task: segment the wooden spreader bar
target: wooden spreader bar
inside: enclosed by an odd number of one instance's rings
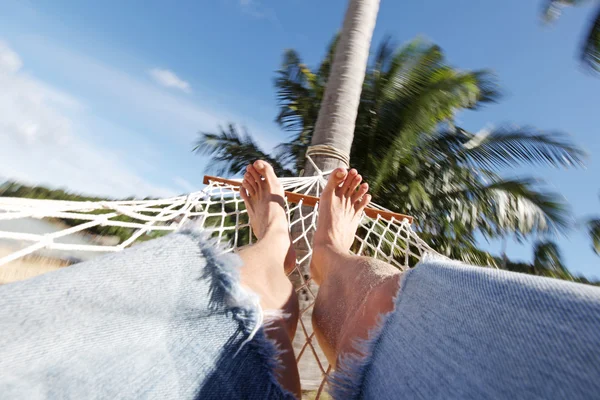
[[[381,218],[389,221],[393,218],[398,221],[402,221],[406,218],[411,225],[413,222],[413,217],[402,214],[367,207],[364,211],[367,216],[374,219],[379,215]],[[299,203],[301,199],[304,206],[315,206],[320,199],[316,197],[292,192],[285,191],[285,195],[290,202],[295,203]],[[204,184],[209,184],[210,181],[230,185],[236,187],[242,186],[241,182],[218,177],[205,175],[203,181]]]

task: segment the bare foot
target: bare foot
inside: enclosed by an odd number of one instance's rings
[[[284,191],[275,174],[271,166],[262,160],[259,160],[248,166],[242,184],[246,191],[241,190],[241,195],[246,205],[249,215],[252,228],[258,239],[261,240],[269,229],[274,229],[280,232],[287,231],[287,220],[285,210]]]
[[[393,309],[393,299],[399,287],[399,271],[390,265],[372,258],[353,255],[349,251],[364,209],[371,200],[367,184],[360,184],[362,179],[355,169],[347,172],[341,168],[333,172],[322,194],[319,207],[319,219],[313,242],[313,254],[311,262],[311,273],[314,280],[320,286],[315,303],[312,318],[315,335],[321,347],[331,364],[336,368],[340,355],[352,353],[363,355],[354,346],[356,339],[366,339],[371,329],[376,326],[379,316]]]
[[[267,163],[261,160],[257,160],[252,165],[248,165],[242,184],[243,188],[240,192],[241,196],[245,203],[252,229],[259,241],[267,237],[273,251],[283,258],[282,263],[285,267],[286,273],[290,273],[295,265],[295,252],[291,244],[288,221],[285,211],[284,191],[275,174],[272,167]]]
[[[311,265],[311,276],[319,286],[325,278],[327,263],[321,262],[318,259],[324,250],[341,254],[347,254],[354,240],[355,234],[361,219],[363,211],[371,199],[371,195],[367,194],[368,188],[368,183],[361,184],[362,178],[354,168],[347,172],[340,167],[331,174],[328,182],[320,198],[319,207],[319,217],[313,241],[313,258],[317,258]]]
[[[299,313],[298,299],[291,283],[284,272],[288,262],[295,266],[295,254],[290,240],[288,222],[285,211],[284,192],[271,166],[266,162],[259,160],[248,166],[240,191],[248,212],[251,226],[259,242],[240,250],[239,254],[245,264],[241,269],[241,280],[243,285],[249,288],[260,297],[260,304],[263,311],[275,311],[270,317],[270,323],[265,329],[266,336],[276,342],[281,351],[276,369],[277,379],[288,390],[300,398],[301,390],[297,366],[291,342],[296,332]]]

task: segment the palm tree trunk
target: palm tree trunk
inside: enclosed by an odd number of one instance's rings
[[[350,0],[344,20],[342,31],[335,52],[333,64],[317,120],[311,146],[322,145],[331,146],[346,157],[337,157],[315,154],[311,157],[321,172],[342,166],[346,167],[345,163],[341,158],[349,159],[360,98],[369,56],[369,50],[379,7],[379,0]],[[308,251],[305,241],[301,240],[296,250],[300,260]],[[304,176],[313,176],[317,172],[308,160],[305,163]],[[309,261],[300,268],[304,275],[308,275]],[[298,237],[297,232],[292,231],[293,236]],[[313,238],[308,236],[309,242]]]
[[[349,0],[349,3],[331,71],[317,120],[311,144],[331,146],[341,153],[341,157],[315,154],[311,156],[317,167],[323,171],[347,165],[343,159],[349,159],[360,98],[368,60],[370,45],[379,7],[379,0]],[[313,357],[305,356],[300,359],[299,366],[303,389],[312,389],[317,387],[321,380],[320,371]],[[303,239],[296,244],[297,259],[302,259],[310,250]],[[306,340],[299,328],[293,345],[297,355]],[[307,293],[299,293],[300,309],[304,309],[312,300]],[[312,176],[317,172],[308,160],[305,162],[304,176]],[[311,327],[312,308],[301,317],[306,327]],[[298,268],[303,276],[309,276],[310,259]],[[295,224],[292,230],[292,235],[295,239],[302,234],[300,224]],[[326,360],[322,352],[317,348],[320,360]],[[307,232],[307,240],[312,243],[312,232]],[[312,293],[316,293],[318,289],[311,284]]]
[[[311,145],[326,145],[331,146],[349,157],[354,134],[355,123],[369,55],[369,50],[379,8],[379,0],[350,0],[345,17],[341,34],[334,56],[334,60],[312,138]],[[321,170],[344,166],[343,162],[339,159],[325,156],[312,157]],[[307,162],[305,166],[305,175],[314,175],[313,167]]]

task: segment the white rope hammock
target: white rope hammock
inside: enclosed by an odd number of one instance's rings
[[[39,257],[67,259],[72,263],[90,258],[93,254],[120,251],[142,240],[175,231],[187,222],[194,221],[225,244],[227,252],[252,243],[253,237],[244,204],[238,192],[241,179],[227,180],[205,176],[206,188],[190,194],[166,199],[88,202],[40,200],[0,197],[0,269],[27,257]],[[308,275],[308,265],[312,252],[311,242],[318,215],[318,203],[308,193],[318,197],[326,184],[326,176],[332,171],[322,172],[313,164],[319,174],[309,177],[279,178],[286,193],[286,207],[294,244],[297,250],[296,266],[290,275],[301,300],[301,315],[297,336],[301,335],[300,345],[295,348],[301,372],[311,371],[312,377],[302,376],[304,387],[317,386],[321,394],[330,367],[315,341],[309,318],[317,290]],[[362,218],[352,250],[356,254],[380,258],[403,271],[427,254],[437,254],[411,229],[412,218],[393,213],[372,203]],[[123,227],[130,231],[130,237],[113,244],[89,233],[90,227]],[[29,223],[42,220],[56,230],[42,233],[28,229]]]

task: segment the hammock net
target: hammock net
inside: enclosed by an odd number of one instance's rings
[[[22,269],[15,268],[16,279],[27,278],[17,275],[39,260],[54,260],[60,267],[86,260],[101,253],[116,252],[144,241],[165,235],[192,221],[200,225],[214,237],[222,241],[227,253],[255,242],[243,201],[239,195],[240,180],[229,180],[206,176],[204,189],[187,195],[164,199],[86,202],[24,199],[0,196],[0,273],[16,266]],[[318,288],[310,279],[309,264],[312,252],[311,243],[318,216],[318,197],[325,185],[328,172],[320,172],[315,177],[279,178],[286,192],[286,207],[291,233],[297,256],[296,265],[290,275],[299,297],[301,315],[294,344],[294,348],[301,376],[303,389],[317,390],[317,399],[324,387],[331,368],[319,347],[313,332],[311,322],[312,309]],[[402,270],[412,266],[427,253],[436,254],[412,229],[412,218],[397,214],[371,203],[363,215],[351,252],[356,254],[378,258]]]

